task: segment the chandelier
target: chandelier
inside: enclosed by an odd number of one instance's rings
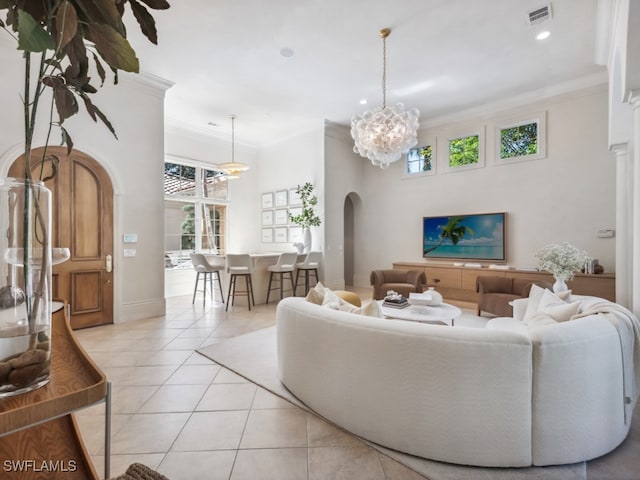
[[[380,30],[380,35],[383,40],[383,65],[382,88],[383,99],[382,106],[353,117],[351,121],[351,134],[355,142],[354,151],[364,157],[369,158],[373,165],[387,168],[389,164],[398,160],[412,147],[417,144],[417,135],[419,111],[416,107],[405,112],[403,103],[398,103],[390,108],[386,104],[386,39],[392,31],[388,28]]]
[[[234,147],[235,139],[235,131],[234,126],[235,116],[231,115],[232,128],[231,151],[231,162],[222,163],[217,165],[217,168],[223,172],[226,179],[235,179],[239,178],[240,174],[248,170],[249,166],[246,164],[238,162],[235,162],[235,145]]]

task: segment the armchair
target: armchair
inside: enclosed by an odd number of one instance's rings
[[[476,280],[476,292],[478,293],[477,314],[479,317],[482,311],[504,317],[513,317],[513,307],[509,304],[512,300],[528,297],[532,284],[536,284],[543,288],[547,288],[551,289],[551,284],[547,282],[516,278],[493,276],[478,276]]]
[[[379,300],[385,298],[387,290],[393,290],[405,296],[412,292],[422,292],[426,282],[425,272],[412,270],[403,270],[391,269],[389,270],[372,270],[370,277],[370,283],[373,287],[373,300]]]

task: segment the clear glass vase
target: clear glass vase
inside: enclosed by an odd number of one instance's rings
[[[0,179],[0,397],[25,393],[45,385],[50,379],[51,345],[51,282],[52,269],[51,246],[51,192],[40,182],[12,178]]]

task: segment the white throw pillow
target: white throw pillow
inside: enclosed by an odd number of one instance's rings
[[[341,300],[339,296],[334,292],[328,288],[324,288],[324,292],[322,305],[325,306],[328,304],[335,303],[339,305],[341,304]]]
[[[384,317],[380,304],[374,300],[366,304],[362,308],[362,314],[373,317],[382,318]]]
[[[552,292],[548,290],[544,292],[539,304],[539,313],[547,314],[548,315],[558,322],[568,321],[572,316],[576,314],[580,305],[579,301],[568,303]]]
[[[319,305],[323,305],[325,293],[327,289],[319,282],[307,293],[306,300],[312,303]]]
[[[570,298],[571,294],[571,290],[560,292],[556,294],[547,289],[541,287],[535,284],[532,284],[528,299],[527,308],[522,320],[526,325],[540,310],[540,302],[546,292],[552,295],[562,303]]]

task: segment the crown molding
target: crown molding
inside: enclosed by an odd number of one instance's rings
[[[456,112],[456,113],[428,119],[421,120],[421,126],[420,130],[437,127],[468,120],[472,118],[484,117],[497,114],[507,110],[524,106],[563,95],[583,92],[584,90],[591,89],[595,87],[604,86],[608,83],[608,75],[605,68],[601,72],[581,77],[570,81],[564,82],[500,100]]]

